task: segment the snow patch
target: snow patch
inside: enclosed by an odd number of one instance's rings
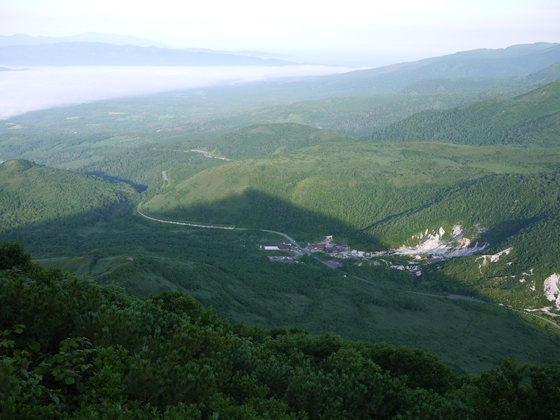
[[[550,301],[555,301],[556,309],[560,309],[560,274],[553,274],[544,280],[544,296]]]

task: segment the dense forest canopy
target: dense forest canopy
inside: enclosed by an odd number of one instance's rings
[[[229,418],[358,418],[555,419],[560,379],[559,365],[542,366],[518,365],[511,359],[477,376],[459,376],[433,356],[423,351],[392,346],[382,343],[350,342],[331,334],[314,336],[297,329],[268,329],[235,324],[219,317],[184,293],[169,292],[143,299],[127,296],[122,290],[81,280],[60,270],[46,270],[33,263],[20,244],[4,242],[0,246],[0,322],[7,327],[0,338],[0,394],[0,408],[3,418],[163,418],[167,419],[224,417]]]

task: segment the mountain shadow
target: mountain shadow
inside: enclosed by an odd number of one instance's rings
[[[242,228],[275,230],[285,233],[300,241],[309,241],[320,240],[322,236],[333,235],[335,240],[344,240],[350,243],[352,247],[366,247],[370,249],[384,248],[385,244],[377,237],[370,233],[359,230],[340,220],[326,215],[297,206],[285,200],[255,189],[247,189],[240,195],[232,195],[222,200],[201,203],[189,206],[181,206],[159,212],[153,216],[180,221],[227,225],[231,225]]]
[[[433,352],[458,371],[477,372],[507,357],[535,363],[558,362],[558,340],[547,333],[531,326],[517,314],[500,307],[404,293],[361,281],[318,264],[314,265],[312,259],[301,264],[289,264],[268,261],[265,253],[257,245],[266,236],[261,232],[196,228],[158,223],[132,216],[132,207],[118,211],[97,223],[73,227],[68,218],[47,224],[37,224],[12,230],[0,239],[20,240],[35,258],[48,258],[48,267],[61,267],[76,272],[77,265],[90,264],[91,280],[120,285],[135,294],[172,289],[184,290],[203,303],[234,322],[244,322],[249,325],[282,326],[304,328],[314,333],[333,332],[349,339],[388,343],[418,347]],[[397,270],[387,270],[381,267],[371,267],[368,277],[379,283],[391,285],[395,275],[407,275]]]
[[[84,172],[84,175],[92,175],[97,176],[103,179],[113,183],[125,183],[129,185],[137,191],[135,192],[141,193],[147,190],[148,186],[141,184],[135,182],[128,179],[116,176],[112,176],[101,171],[90,171],[88,172]]]

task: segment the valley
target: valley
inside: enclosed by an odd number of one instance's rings
[[[560,300],[560,211],[559,74],[555,44],[528,67],[522,67],[544,47],[539,44],[526,53],[501,52],[492,66],[472,52],[383,70],[365,70],[304,80],[269,81],[75,105],[32,112],[2,121],[0,130],[0,241],[19,241],[43,267],[65,269],[92,283],[122,286],[130,296],[147,296],[170,291],[182,291],[229,320],[251,326],[302,328],[314,334],[332,332],[346,339],[422,348],[434,354],[458,373],[479,373],[509,357],[536,364],[558,363]],[[297,264],[275,260],[290,253],[262,250],[262,246],[287,240],[297,245]],[[332,235],[335,244],[346,243],[345,249],[318,252],[304,244],[318,244],[324,235]],[[448,67],[458,60],[468,67]]]

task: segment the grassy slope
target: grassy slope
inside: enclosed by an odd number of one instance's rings
[[[503,144],[544,147],[558,146],[558,133],[560,129],[560,82],[555,82],[513,99],[495,98],[484,100],[446,111],[426,111],[394,124],[373,135],[369,140],[376,141],[436,141],[478,145]]]

